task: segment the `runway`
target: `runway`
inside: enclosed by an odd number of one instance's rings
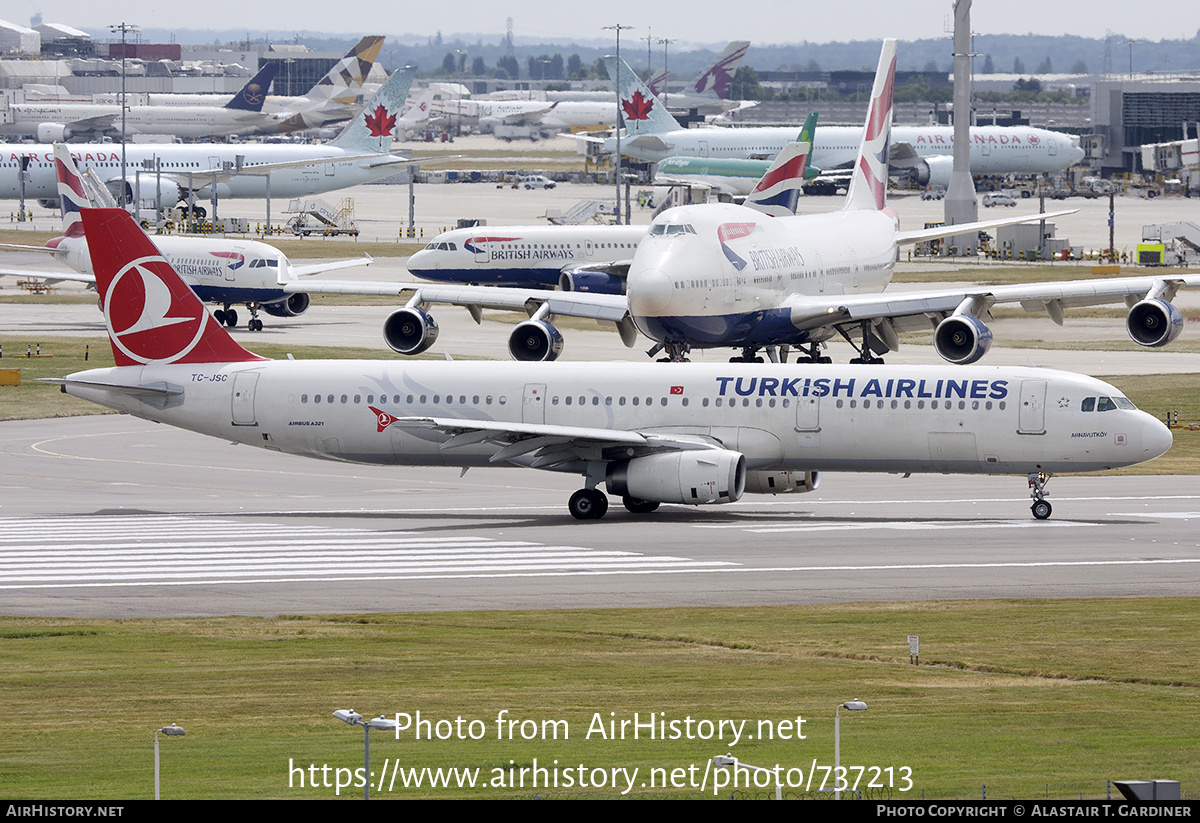
[[[1055,518],[1041,523],[1030,518],[1024,478],[826,474],[818,492],[793,498],[748,496],[736,504],[718,507],[665,506],[650,516],[627,514],[618,504],[603,521],[578,523],[564,505],[578,478],[517,469],[392,469],[321,462],[241,447],[121,416],[0,423],[0,531],[6,538],[0,561],[0,597],[5,615],[139,617],[688,605],[737,605],[1012,597],[1059,597],[1200,594],[1200,540],[1196,535],[1200,481],[1192,477],[1064,477],[1050,483]]]

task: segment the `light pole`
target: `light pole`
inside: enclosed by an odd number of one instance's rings
[[[126,118],[128,105],[126,88],[127,68],[126,35],[130,32],[136,32],[140,29],[136,25],[123,22],[109,27],[114,34],[120,31],[122,47],[122,83],[121,92],[122,148],[122,178],[118,205],[123,208],[126,204],[126,188],[127,184],[126,167],[126,153],[127,135]]]
[[[621,95],[619,81],[619,77],[621,69],[620,46],[620,31],[632,29],[635,27],[617,24],[603,27],[603,30],[616,30],[616,77],[612,78],[617,101],[616,146],[616,164],[614,176],[618,222],[620,222],[621,207],[621,189],[622,167],[621,142]]]
[[[712,762],[715,766],[722,767],[732,768],[736,770],[739,766],[744,769],[767,773],[775,776],[775,800],[782,800],[782,785],[780,781],[777,769],[771,769],[755,766],[741,762],[737,758],[731,754],[713,756]]]
[[[664,38],[657,38],[657,42],[663,44],[664,48],[664,77],[662,89],[662,102],[664,109],[668,107],[669,69],[669,57],[668,52],[669,44],[676,41],[676,39]]]
[[[154,800],[160,800],[160,783],[159,779],[160,775],[159,758],[159,741],[158,737],[160,733],[170,736],[185,736],[185,730],[174,723],[170,724],[172,725],[156,729],[154,739]]]
[[[372,728],[382,730],[396,732],[397,724],[394,719],[389,719],[382,715],[375,719],[363,721],[362,716],[352,710],[337,710],[332,713],[334,717],[350,725],[358,725],[363,727],[364,731],[364,800],[369,800],[369,792],[371,781],[371,774],[369,766],[369,733]]]
[[[834,783],[835,800],[840,799],[841,786],[840,769],[840,708],[856,711],[867,710],[867,705],[856,698],[841,704],[835,709],[835,750]]]

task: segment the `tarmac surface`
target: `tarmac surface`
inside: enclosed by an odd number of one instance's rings
[[[576,477],[507,469],[391,469],[319,462],[241,447],[119,415],[0,423],[0,614],[104,617],[670,605],[737,605],[957,598],[1200,595],[1200,545],[1193,520],[1200,519],[1200,477],[1065,477],[1051,481],[1052,520],[1032,520],[1024,478],[827,474],[819,491],[794,497],[754,497],[723,507],[664,506],[652,516],[633,516],[617,504],[601,522],[577,523],[566,512],[566,499],[580,484]],[[1045,365],[1100,375],[1195,372],[1197,355],[1170,351],[1049,351],[1005,348],[1004,340],[1124,340],[1121,320],[1069,317],[1062,330],[1044,318],[995,321],[990,365]],[[460,217],[484,217],[493,225],[536,223],[548,207],[564,209],[582,199],[611,199],[608,186],[561,185],[552,191],[524,191],[487,184],[417,185],[417,217],[425,240]],[[234,331],[240,341],[363,346],[397,359],[382,343],[380,328],[391,306],[328,306],[315,301],[311,311],[295,319],[266,318],[265,332]],[[36,339],[105,333],[94,305],[42,305],[0,304],[0,333]],[[431,352],[455,357],[488,356],[503,348],[512,319],[488,319],[477,327],[461,309],[438,309],[441,337]],[[328,201],[352,196],[364,239],[397,239],[407,215],[407,187],[375,185],[324,196]],[[1116,245],[1131,252],[1145,223],[1200,219],[1200,203],[1189,200],[1117,198]],[[1046,208],[1079,207],[1080,213],[1057,219],[1058,233],[1084,249],[1108,246],[1108,201],[1067,201]],[[643,359],[648,341],[626,350],[614,332],[567,328],[565,360]],[[941,203],[899,196],[892,200],[906,229],[941,220]],[[402,258],[390,258],[330,277],[408,281]],[[906,345],[890,362],[941,363],[930,346]],[[4,267],[54,269],[42,254],[5,253]],[[353,240],[312,240],[328,258],[357,256]],[[220,214],[262,219],[262,202],[226,201]],[[808,198],[804,211],[839,208],[841,198]],[[1200,301],[1185,292],[1177,303],[1196,315]],[[728,351],[696,352],[693,359],[727,359]],[[833,346],[835,359],[849,359],[849,346]],[[649,222],[650,211],[634,208],[634,222]],[[1037,209],[1034,200],[998,215]],[[57,228],[43,213],[40,228]],[[1000,210],[980,208],[980,220]]]
[[[701,605],[724,606],[962,598],[1193,595],[1200,593],[1200,479],[1193,477],[1062,477],[1050,481],[1053,519],[1037,522],[1029,515],[1025,478],[826,474],[818,491],[793,497],[748,496],[736,504],[708,507],[664,506],[652,515],[629,515],[616,500],[604,520],[580,523],[567,514],[566,499],[580,484],[576,477],[510,469],[392,469],[315,461],[222,442],[121,415],[0,423],[0,603],[4,615],[134,617]]]

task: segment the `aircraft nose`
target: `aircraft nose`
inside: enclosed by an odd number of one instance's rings
[[[627,285],[627,295],[631,313],[635,316],[659,316],[666,312],[672,300],[673,294],[672,282],[660,269],[646,269],[629,278]]]
[[[1169,428],[1160,421],[1147,414],[1143,424],[1142,441],[1147,461],[1163,455],[1169,450],[1173,443],[1173,437]]]

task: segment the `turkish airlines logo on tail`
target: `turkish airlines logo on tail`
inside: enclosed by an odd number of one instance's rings
[[[139,258],[124,265],[112,279],[103,299],[105,321],[114,346],[134,362],[143,364],[176,362],[191,352],[202,338],[209,313],[195,299],[181,300],[173,293],[169,283],[178,280],[165,259],[160,256]]]

